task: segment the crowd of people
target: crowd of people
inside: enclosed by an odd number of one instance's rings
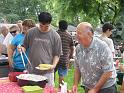
[[[59,26],[58,30],[54,31],[51,27],[52,17],[50,13],[46,12],[41,12],[38,16],[39,24],[37,27],[36,24],[32,19],[26,19],[23,21],[19,21],[16,26],[15,24],[9,28],[5,25],[1,27],[0,42],[0,52],[2,55],[6,55],[8,56],[9,66],[12,70],[14,72],[24,72],[26,69],[29,73],[33,74],[42,75],[48,78],[48,82],[47,85],[50,86],[54,86],[55,75],[56,71],[58,71],[59,79],[59,84],[61,84],[68,72],[68,68],[69,60],[74,57],[73,56],[73,55],[75,51],[74,62],[74,81],[72,89],[72,93],[77,93],[79,83],[81,79],[81,81],[84,86],[85,93],[109,93],[117,93],[116,80],[117,72],[116,74],[116,69],[114,64],[113,57],[115,57],[115,54],[113,40],[109,38],[112,33],[113,26],[109,23],[105,23],[102,27],[102,35],[99,37],[95,37],[93,27],[90,23],[86,22],[82,22],[78,24],[76,31],[76,37],[78,42],[75,47],[74,41],[72,37],[67,30],[68,24],[66,20],[60,20],[58,24]],[[48,69],[50,70],[43,71],[36,69],[36,67],[40,64],[49,64],[52,66]],[[124,67],[120,62],[119,65],[119,69],[124,72]],[[122,93],[124,93],[124,80],[122,85],[121,92]],[[24,59],[24,64],[22,61],[22,57],[21,52],[22,52]],[[25,55],[25,53],[28,57],[28,60]],[[30,59],[31,65],[28,62]],[[61,88],[60,85],[59,88]]]

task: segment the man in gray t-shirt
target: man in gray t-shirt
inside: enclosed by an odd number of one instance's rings
[[[77,27],[77,38],[79,42],[79,44],[76,48],[75,63],[75,68],[74,81],[74,85],[76,89],[80,78],[81,77],[82,77],[84,86],[85,88],[85,93],[108,93],[109,90],[109,93],[116,93],[115,82],[116,84],[116,71],[113,62],[112,54],[106,43],[99,39],[95,37],[93,37],[93,32],[91,24],[86,22],[81,22]]]
[[[53,71],[56,66],[57,62],[58,63],[62,48],[61,42],[61,38],[60,37],[57,33],[57,32],[51,29],[50,28],[50,24],[52,20],[52,18],[50,14],[46,12],[42,12],[38,17],[39,19],[39,23],[40,21],[39,27],[35,27],[29,30],[29,31],[25,37],[23,46],[23,50],[25,49],[29,49],[29,60],[30,60],[33,67],[33,69],[30,69],[30,66],[28,70],[29,72],[30,73],[37,74],[46,76],[48,78],[49,82],[48,81],[49,85],[48,83],[49,86],[54,85],[54,71]],[[45,71],[41,71],[36,69],[35,67],[36,67],[40,64],[50,64],[53,66],[49,69],[51,70]]]

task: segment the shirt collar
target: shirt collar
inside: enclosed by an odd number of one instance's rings
[[[5,38],[3,34],[0,34],[1,36]]]
[[[94,48],[94,44],[95,40],[94,41],[95,38],[93,36],[90,46],[87,48],[92,49]]]

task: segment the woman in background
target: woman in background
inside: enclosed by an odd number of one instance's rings
[[[10,45],[9,46],[7,51],[8,53],[9,66],[12,67],[12,70],[18,72],[23,72],[25,69],[21,56],[21,55],[18,51],[18,46],[23,44],[23,43],[25,36],[28,32],[28,30],[32,28],[33,27],[35,27],[35,24],[33,20],[29,19],[25,19],[22,23],[23,29],[22,33],[17,34],[13,39]],[[25,56],[23,54],[25,64],[27,64],[28,61],[27,60]],[[26,55],[28,52],[29,51],[26,51]]]

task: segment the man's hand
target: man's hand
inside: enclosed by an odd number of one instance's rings
[[[91,89],[87,92],[90,93],[98,93],[96,89],[92,88],[94,89]]]
[[[123,64],[119,63],[119,65],[118,66],[121,71],[124,72],[124,68]]]
[[[51,65],[50,70],[54,70],[56,66],[55,65]]]
[[[20,46],[18,46],[18,50],[20,54],[20,52],[25,52],[26,50],[24,47]]]
[[[77,91],[77,86],[73,85],[72,92],[73,93],[77,93],[78,89]]]

